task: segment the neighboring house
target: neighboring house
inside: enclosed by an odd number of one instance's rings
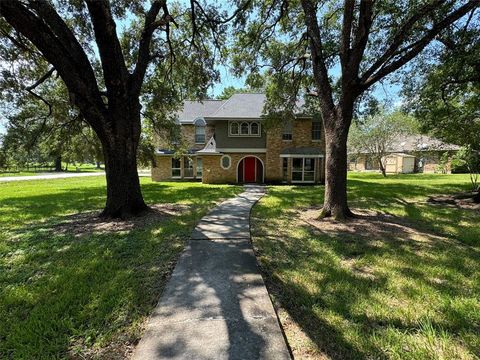
[[[201,179],[203,183],[254,183],[273,182],[296,183],[319,183],[324,181],[324,155],[325,149],[324,132],[320,121],[314,120],[313,116],[303,113],[302,103],[298,104],[295,119],[267,129],[263,115],[264,104],[266,99],[264,94],[235,94],[227,100],[186,101],[182,110],[177,115],[177,122],[181,125],[182,143],[187,145],[181,157],[165,136],[159,138],[155,155],[155,165],[152,169],[152,180],[157,181],[179,179]]]
[[[401,136],[388,151],[389,154],[384,158],[385,168],[387,173],[411,173],[415,172],[432,173],[438,172],[451,173],[451,159],[453,155],[459,148],[457,145],[449,144],[443,142],[425,135]],[[361,154],[349,154],[349,170],[365,171],[366,170],[379,170],[379,166],[378,162],[373,160],[372,154],[363,153]]]

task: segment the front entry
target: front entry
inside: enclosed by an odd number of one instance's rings
[[[242,159],[238,165],[238,182],[245,183],[259,183],[263,182],[263,165],[261,161],[257,158],[253,156],[249,156]]]
[[[250,183],[256,181],[256,158],[252,157],[248,157],[244,159],[244,167],[245,171],[244,176],[244,182]]]

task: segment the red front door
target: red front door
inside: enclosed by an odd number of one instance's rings
[[[244,182],[256,182],[256,158],[254,157],[248,157],[244,159]]]

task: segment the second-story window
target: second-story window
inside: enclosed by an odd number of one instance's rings
[[[261,137],[261,126],[259,122],[255,121],[229,121],[229,136],[240,137]]]
[[[242,122],[240,126],[240,134],[243,135],[248,135],[249,133],[249,123],[245,122]]]
[[[195,143],[198,144],[205,144],[205,131],[206,123],[204,119],[200,117],[196,119],[195,119],[193,123],[195,127]]]
[[[317,121],[313,121],[315,122],[312,122],[312,140],[321,140],[322,130],[322,126],[321,122]]]
[[[197,125],[195,127],[195,143],[200,144],[204,144],[205,142],[205,126]]]
[[[233,135],[238,135],[239,133],[239,124],[237,122],[234,122],[230,123],[230,133]]]
[[[259,135],[260,133],[259,123],[255,122],[252,122],[250,125],[250,134],[253,135]]]
[[[284,124],[282,136],[282,140],[291,141],[293,137],[293,123],[290,121],[289,121]]]

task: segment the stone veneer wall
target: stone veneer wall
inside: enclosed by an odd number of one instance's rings
[[[279,157],[283,149],[302,147],[318,147],[325,151],[325,141],[323,130],[321,140],[312,140],[312,119],[295,119],[293,126],[292,141],[282,140],[283,127],[273,128],[267,129],[267,136],[266,177],[266,181],[283,181],[282,166],[282,158]],[[321,176],[320,181],[324,181],[324,173],[323,169],[320,169],[319,176]],[[316,166],[323,166],[324,162],[322,161],[318,161]],[[291,167],[291,161],[289,161],[288,166]],[[291,172],[289,168],[289,175]]]
[[[203,183],[209,183],[213,184],[224,183],[237,183],[237,166],[241,159],[247,156],[254,156],[262,160],[264,165],[266,159],[264,153],[225,153],[225,155],[229,155],[231,158],[231,165],[229,169],[222,169],[220,162],[222,155],[212,155],[202,156],[203,162]],[[265,174],[265,168],[264,171]]]

